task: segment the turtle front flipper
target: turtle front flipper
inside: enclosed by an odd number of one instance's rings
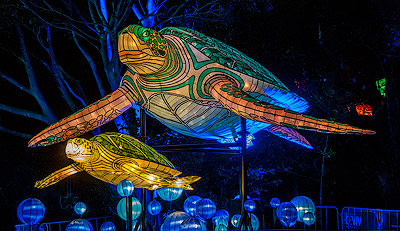
[[[77,163],[73,163],[73,164],[58,170],[54,172],[45,178],[39,181],[36,181],[34,186],[37,188],[41,189],[57,183],[62,180],[70,176],[79,172],[83,171],[83,168],[79,165]]]
[[[114,119],[132,106],[132,102],[134,101],[124,88],[122,86],[112,93],[95,102],[67,117],[51,125],[32,138],[28,143],[28,147],[45,146],[61,142],[78,136],[94,129]]]
[[[297,129],[307,130],[325,133],[346,134],[369,134],[371,135],[376,133],[373,131],[359,128],[349,125],[323,119],[316,118],[302,114],[258,100],[243,91],[234,83],[225,78],[221,77],[222,78],[214,78],[214,81],[209,83],[209,87],[208,90],[212,97],[214,98],[226,108],[242,117],[256,121],[268,123],[274,125],[282,126]]]

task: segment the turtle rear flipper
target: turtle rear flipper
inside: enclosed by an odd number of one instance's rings
[[[223,78],[216,78],[214,82],[210,83],[209,92],[212,96],[226,108],[240,116],[249,119],[260,122],[297,129],[313,131],[324,133],[343,134],[353,134],[360,135],[367,134],[371,135],[376,133],[374,131],[360,128],[349,125],[323,119],[320,119],[309,116],[262,101],[255,98],[243,91],[234,83],[222,77]]]

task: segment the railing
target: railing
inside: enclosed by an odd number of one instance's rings
[[[366,208],[348,207],[344,207],[341,213],[341,217],[342,229],[361,230],[400,230],[399,223],[400,210],[394,210],[372,209]]]
[[[337,208],[333,206],[316,206],[315,218],[316,218],[315,222],[312,226],[308,226],[301,222],[296,222],[295,226],[290,228],[291,229],[319,230],[340,230],[340,219],[339,212]],[[265,213],[260,218],[260,227],[263,227],[263,229],[287,229],[287,227],[283,226],[275,215],[276,209],[273,209],[270,205],[266,205],[266,209]]]
[[[45,223],[37,224],[30,227],[27,224],[23,224],[15,225],[15,230],[18,231],[53,231],[57,230],[60,231],[64,231],[66,227],[72,220],[67,221],[49,222]],[[106,221],[113,221],[114,223],[114,217],[107,216],[107,217],[88,218],[85,220],[89,221],[92,225],[94,231],[99,231],[102,223]]]

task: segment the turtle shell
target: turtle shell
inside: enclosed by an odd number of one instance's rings
[[[173,164],[164,156],[159,153],[151,147],[141,142],[135,138],[131,136],[123,134],[111,132],[107,132],[94,136],[89,141],[96,142],[101,145],[109,151],[117,155],[140,159],[156,163],[173,168],[175,168]]]
[[[289,90],[280,80],[264,67],[260,64],[234,48],[214,38],[206,36],[199,32],[188,28],[178,27],[168,27],[161,30],[159,34],[171,34],[180,38],[196,48],[197,49],[212,60],[226,67],[240,72],[250,76],[264,81],[274,85],[279,88],[289,91]]]

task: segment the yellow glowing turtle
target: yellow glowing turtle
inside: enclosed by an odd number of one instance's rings
[[[176,177],[181,174],[166,157],[159,153],[151,147],[128,135],[110,132],[94,136],[89,140],[78,138],[71,139],[67,142],[66,149],[66,156],[74,161],[74,163],[51,174],[42,180],[36,182],[35,187],[40,188],[44,188],[54,184],[78,172],[85,171],[92,176],[103,181],[116,185],[121,181],[126,179],[132,181],[135,187],[153,190],[163,187],[171,187],[182,188],[188,190],[192,190],[190,184],[200,179],[200,176],[190,176],[179,178]]]

